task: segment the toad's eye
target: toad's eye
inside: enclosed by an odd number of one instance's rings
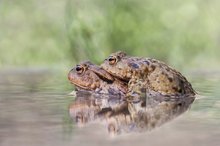
[[[84,72],[84,68],[82,66],[78,65],[76,67],[76,71],[78,74],[82,74]]]
[[[116,61],[116,57],[112,56],[111,55],[108,59],[108,61],[110,65],[114,65],[115,64],[117,60]]]

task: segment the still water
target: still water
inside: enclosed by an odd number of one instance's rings
[[[188,77],[199,94],[189,110],[171,121],[150,131],[141,132],[141,133],[136,132],[120,135],[113,138],[108,135],[105,124],[91,123],[83,127],[77,127],[70,117],[68,108],[74,100],[74,96],[69,96],[68,94],[73,89],[64,75],[55,74],[44,69],[17,69],[15,70],[8,70],[0,71],[0,146],[36,146],[40,145],[45,146],[61,146],[76,145],[85,146],[108,145],[126,145],[155,146],[159,145],[180,146],[220,146],[220,140],[220,72],[211,73],[192,73]]]

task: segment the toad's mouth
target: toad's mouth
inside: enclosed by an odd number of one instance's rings
[[[78,87],[84,89],[88,89],[86,90],[91,89],[85,86],[83,86],[80,84],[70,82],[72,83],[70,84],[73,84]]]
[[[109,74],[110,74],[116,79],[114,80],[119,80],[119,81],[129,84],[127,83],[131,80],[122,76],[120,76],[116,73],[113,73],[109,72]]]
[[[70,83],[76,86],[77,87],[87,90],[91,90],[91,91],[96,89],[99,87],[96,86],[92,88],[91,86],[93,85],[87,86],[89,85],[85,85],[88,83],[82,84],[83,83],[74,82],[71,80],[70,79]]]
[[[131,78],[126,76],[126,73],[122,71],[117,72],[110,70],[105,70],[103,67],[102,69],[104,70],[109,74],[113,77],[112,78],[120,80],[120,81],[128,83],[129,82]]]

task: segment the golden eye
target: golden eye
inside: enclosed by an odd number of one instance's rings
[[[116,61],[116,57],[112,56],[111,55],[108,59],[108,61],[110,65],[114,65],[115,64],[117,60]]]
[[[84,68],[80,65],[77,65],[76,67],[76,71],[78,74],[82,74],[84,72]]]

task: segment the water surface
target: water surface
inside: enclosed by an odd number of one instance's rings
[[[18,69],[14,70],[6,70],[0,71],[0,146],[36,146],[40,145],[44,146],[77,145],[87,146],[106,145],[141,145],[145,146],[147,145],[192,146],[198,145],[201,146],[220,146],[220,97],[220,73],[214,73],[202,74],[195,73],[191,74],[190,78],[194,87],[198,92],[199,94],[189,110],[173,120],[165,124],[150,131],[139,133],[133,133],[125,134],[112,138],[108,134],[106,130],[106,126],[102,124],[92,123],[89,124],[84,127],[77,127],[71,119],[68,112],[68,108],[74,99],[74,97],[67,95],[72,89],[65,76],[59,74],[55,74],[44,69]]]

